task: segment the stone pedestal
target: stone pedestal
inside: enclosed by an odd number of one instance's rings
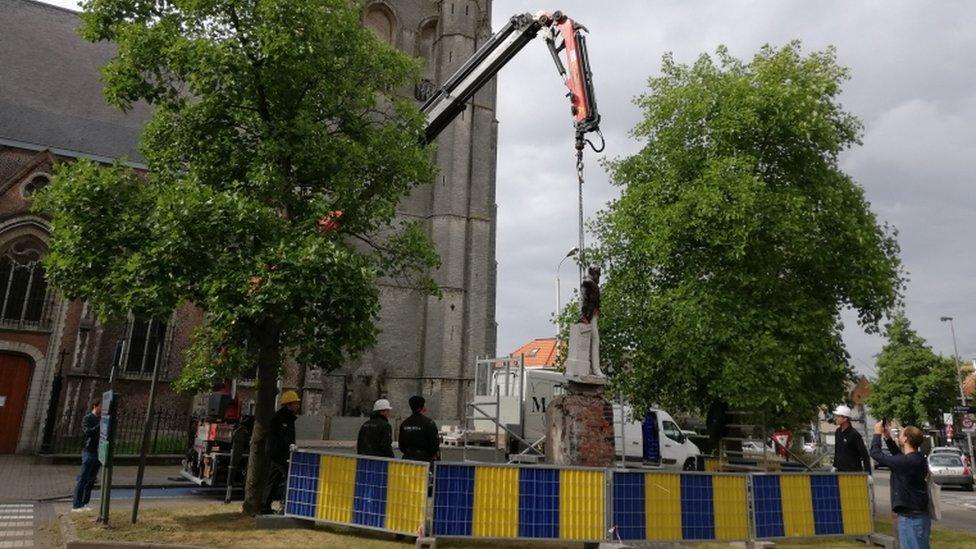
[[[600,467],[612,466],[614,459],[614,430],[612,420],[612,407],[600,394],[587,393],[585,394],[568,394],[557,397],[546,407],[547,435],[545,447],[545,460],[547,464]]]

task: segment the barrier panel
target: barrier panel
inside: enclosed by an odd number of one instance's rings
[[[410,535],[427,532],[436,537],[496,539],[540,539],[574,541],[729,541],[796,537],[861,536],[873,533],[871,493],[867,475],[860,473],[723,473],[491,464],[443,463],[435,464],[432,513],[428,513],[428,463],[305,450],[292,452],[285,502],[286,516]]]
[[[867,475],[860,473],[835,473],[779,474],[757,473],[751,475],[755,537],[764,538],[867,535],[873,532],[873,520]]]
[[[612,530],[614,538],[627,541],[738,540],[749,539],[747,479],[745,475],[689,472],[681,473],[618,470],[613,472],[612,485]]]
[[[549,539],[584,541],[601,541],[606,539],[607,487],[607,471],[603,469],[564,467],[450,463],[436,463],[433,504],[432,535],[442,537]]]
[[[415,535],[424,528],[427,515],[427,496],[429,463],[301,450],[293,451],[285,500],[285,515],[342,525],[355,526],[396,533]]]

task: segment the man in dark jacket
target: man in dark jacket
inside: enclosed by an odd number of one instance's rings
[[[413,396],[408,401],[413,414],[402,422],[399,429],[398,443],[405,459],[430,462],[439,459],[439,432],[436,423],[425,415],[425,399],[421,396]]]
[[[288,474],[288,463],[290,455],[290,448],[296,442],[295,423],[300,407],[300,399],[295,391],[287,390],[282,393],[279,401],[281,406],[273,418],[271,428],[266,439],[266,445],[267,453],[271,461],[271,469],[268,477],[263,500],[262,514],[272,514],[271,506],[273,501],[282,499],[282,490]]]
[[[373,406],[373,412],[369,420],[362,425],[358,434],[357,443],[357,454],[370,456],[394,458],[395,456],[392,445],[392,428],[389,422],[392,407],[388,399],[378,399]]]
[[[835,438],[834,468],[839,472],[865,472],[871,475],[871,467],[869,455],[861,434],[851,425],[852,410],[848,406],[842,405],[836,408],[833,413],[837,427]]]
[[[913,426],[906,426],[899,436],[900,448],[893,442],[885,425],[879,421],[875,426],[870,454],[878,463],[888,466],[891,472],[890,481],[890,497],[892,510],[898,517],[896,527],[901,549],[928,549],[931,521],[928,512],[929,507],[927,482],[928,468],[926,459],[918,450],[924,438],[921,430]],[[884,455],[881,446],[882,435],[891,455]]]
[[[83,417],[82,424],[83,441],[82,450],[82,464],[81,471],[77,479],[72,502],[72,511],[86,511],[91,509],[88,505],[91,498],[91,492],[101,466],[98,456],[98,449],[100,438],[100,419],[102,402],[100,396],[90,402],[90,412]]]

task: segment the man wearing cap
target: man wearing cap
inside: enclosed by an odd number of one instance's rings
[[[410,397],[409,402],[412,414],[400,424],[398,441],[400,449],[403,453],[403,457],[410,460],[431,462],[439,457],[439,433],[436,423],[425,415],[425,399],[420,395]]]
[[[262,514],[272,514],[271,504],[274,500],[283,498],[281,492],[288,474],[288,462],[290,455],[290,447],[295,444],[296,439],[295,424],[300,407],[300,399],[295,391],[286,389],[281,395],[279,401],[280,407],[273,417],[271,427],[266,440],[266,449],[271,462],[271,468],[266,484],[263,503]]]
[[[837,472],[864,472],[871,473],[870,459],[864,442],[860,433],[852,427],[850,419],[854,413],[847,405],[840,405],[833,411],[834,421],[837,427],[835,434],[835,451],[833,465]]]
[[[392,407],[388,399],[378,399],[373,406],[373,411],[369,420],[361,426],[357,440],[357,454],[370,456],[394,458],[395,456],[392,445],[392,428],[389,422]]]

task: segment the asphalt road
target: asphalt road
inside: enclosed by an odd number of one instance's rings
[[[976,532],[976,492],[964,491],[960,488],[950,487],[943,487],[941,494],[942,512],[942,520],[935,524],[951,528]],[[880,515],[890,513],[890,487],[889,483],[890,473],[886,470],[877,470],[874,474],[875,511]]]

